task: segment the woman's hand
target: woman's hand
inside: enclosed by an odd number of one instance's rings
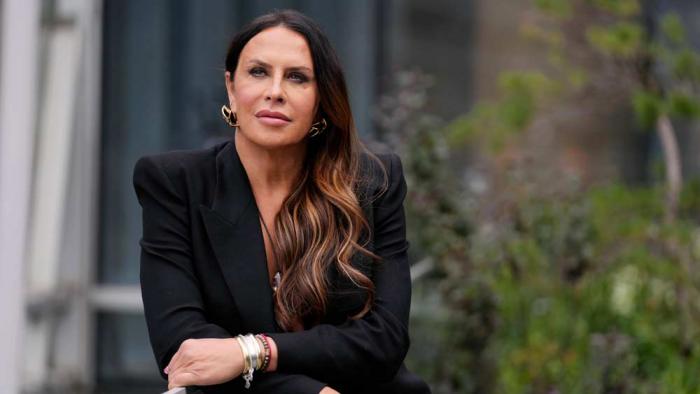
[[[243,372],[244,364],[242,351],[238,342],[235,338],[218,339],[212,338],[204,339],[188,339],[183,342],[169,364],[164,371],[168,376],[168,389],[197,385],[212,385],[226,382],[235,378]]]
[[[340,394],[339,392],[335,390],[328,386],[325,386],[320,392],[319,394]]]

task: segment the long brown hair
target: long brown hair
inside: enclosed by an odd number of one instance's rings
[[[350,318],[358,319],[368,312],[374,300],[375,289],[372,281],[362,272],[351,265],[351,257],[356,253],[362,253],[377,261],[379,257],[366,248],[371,228],[363,212],[360,202],[361,189],[369,184],[360,168],[360,157],[363,152],[376,163],[381,162],[359,141],[352,116],[344,75],[337,56],[326,36],[315,22],[301,13],[291,10],[276,10],[257,18],[245,26],[231,41],[224,66],[233,79],[241,51],[248,41],[263,30],[281,25],[304,36],[310,49],[320,98],[318,118],[324,117],[328,123],[327,129],[317,136],[307,141],[307,154],[298,184],[284,202],[275,220],[275,239],[272,243],[273,255],[282,273],[282,281],[275,295],[276,319],[283,329],[290,330],[297,316],[306,321],[317,321],[326,311],[329,285],[326,274],[330,264],[335,264],[339,272],[360,288],[365,289],[368,295],[361,311]],[[382,190],[386,188],[386,170],[381,166],[384,177]]]

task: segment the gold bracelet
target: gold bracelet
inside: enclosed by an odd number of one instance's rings
[[[244,362],[244,366],[242,374],[249,370],[250,366],[249,365],[248,357],[247,352],[248,354],[247,348],[243,342],[241,338],[243,337],[239,335],[235,337],[235,338],[239,344],[243,356]]]
[[[252,334],[248,334],[243,337],[243,340],[248,344],[250,359],[251,357],[251,368],[254,370],[258,370],[261,363],[260,352],[261,351],[259,345],[256,340]]]
[[[253,377],[253,373],[257,363],[257,354],[255,354],[255,346],[249,341],[253,336],[250,334],[244,336],[239,334],[235,337],[239,342],[244,353],[244,372],[242,376],[245,381],[245,388],[249,390]]]

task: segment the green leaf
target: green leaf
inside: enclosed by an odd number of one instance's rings
[[[668,98],[668,106],[672,115],[690,118],[697,118],[700,114],[700,102],[697,97],[694,97],[683,92],[676,91],[671,93]]]
[[[535,4],[538,9],[542,12],[555,17],[562,18],[567,18],[571,16],[572,12],[572,5],[570,0],[535,0]]]
[[[552,79],[547,76],[543,73],[538,71],[508,71],[502,73],[499,77],[498,83],[501,90],[508,96],[521,95],[525,95],[537,99],[542,98],[551,93],[556,92],[559,88],[558,84]]]
[[[627,22],[619,22],[608,27],[600,26],[592,26],[587,29],[586,36],[590,44],[596,49],[602,53],[608,55],[626,58],[630,58],[638,54],[642,49],[645,37],[643,28],[639,23]]]
[[[524,71],[514,72],[504,72],[499,79],[499,86],[503,91],[505,96],[500,107],[500,115],[506,129],[511,130],[519,130],[525,128],[532,118],[536,110],[538,100],[542,99],[549,93],[556,91],[557,85],[554,81],[540,72]]]
[[[475,136],[476,132],[478,129],[474,124],[474,110],[468,114],[462,115],[455,119],[446,126],[448,142],[452,145],[461,146],[471,141]]]
[[[506,126],[511,129],[523,129],[530,121],[534,115],[535,107],[535,103],[531,95],[523,94],[518,94],[516,95],[512,95],[506,98],[503,103],[502,110],[503,120]]]
[[[671,43],[680,45],[684,43],[686,38],[685,29],[677,13],[667,13],[662,17],[661,22],[661,31],[665,38],[667,38]]]
[[[629,17],[638,15],[641,9],[640,5],[638,0],[593,0],[593,4],[601,9],[622,17]]]
[[[680,79],[688,79],[688,80],[700,82],[700,56],[695,52],[689,49],[684,49],[675,54],[673,61],[673,72],[674,76]]]
[[[633,95],[632,101],[638,123],[645,128],[649,128],[653,127],[662,111],[662,101],[659,96],[650,92],[643,90],[638,90]]]
[[[547,29],[533,23],[525,23],[520,28],[520,33],[526,38],[538,42],[555,49],[561,48],[565,42],[565,38],[561,31],[554,29]]]

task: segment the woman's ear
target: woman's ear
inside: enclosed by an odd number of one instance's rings
[[[224,75],[225,77],[225,84],[227,92],[227,98],[228,96],[231,111],[236,112],[236,101],[235,101],[233,81],[231,78],[231,73],[227,70]]]

